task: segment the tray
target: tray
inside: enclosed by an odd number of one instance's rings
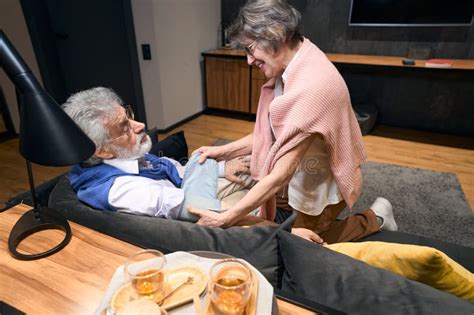
[[[216,261],[216,259],[208,258],[197,256],[191,253],[183,252],[175,252],[166,255],[168,269],[171,270],[179,268],[191,266],[199,269],[207,276],[211,267]],[[124,266],[119,266],[112,276],[101,300],[94,313],[97,315],[108,314],[108,310],[111,310],[111,302],[113,297],[120,288],[126,283],[124,277]],[[272,314],[273,288],[266,278],[260,272],[250,265],[253,272],[257,275],[258,280],[258,292],[256,306],[256,314]],[[206,304],[207,294],[201,293],[200,297],[195,294],[194,299],[195,303],[187,303],[168,310],[169,315],[187,315],[195,313],[195,309],[196,301],[203,309]]]

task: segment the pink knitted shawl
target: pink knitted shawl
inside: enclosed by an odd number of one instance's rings
[[[262,87],[259,102],[256,122],[253,133],[253,142],[251,162],[251,173],[253,178],[259,180],[270,173],[278,159],[311,135],[317,133],[321,134],[328,150],[331,169],[342,196],[351,209],[360,195],[362,184],[360,166],[366,159],[361,132],[352,109],[348,90],[343,79],[335,67],[327,58],[324,53],[309,40],[305,39],[299,51],[297,59],[293,61],[287,71],[288,76],[284,88],[284,94],[274,99],[275,79],[272,79]],[[267,203],[262,205],[261,216],[269,220],[273,220],[275,216],[276,205],[275,198],[271,198]],[[270,113],[276,139],[274,144],[269,118]]]

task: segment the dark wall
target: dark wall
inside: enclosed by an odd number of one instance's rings
[[[131,104],[138,120],[146,121],[133,24],[130,0],[70,0],[66,1],[56,0],[21,0],[22,7],[25,17],[46,90],[56,99],[58,103],[63,103],[72,93],[98,86],[110,87],[118,93],[126,104]]]
[[[472,59],[474,55],[474,26],[468,27],[370,27],[348,26],[350,6],[350,0],[340,0],[336,1],[326,0],[309,0],[303,13],[303,23],[306,36],[319,45],[322,50],[328,52],[358,54],[399,56],[408,56],[411,49],[427,49],[431,52],[428,57],[464,59]]]
[[[474,26],[468,27],[370,27],[348,26],[350,6],[351,0],[290,0],[289,2],[302,13],[304,35],[326,52],[331,53],[364,54],[373,55],[406,56],[418,52],[419,56],[428,52],[430,58],[474,59]],[[230,24],[240,8],[247,1],[243,0],[221,0],[222,24],[226,26]]]

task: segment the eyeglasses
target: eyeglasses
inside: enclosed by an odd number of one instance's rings
[[[245,52],[248,55],[252,55],[253,57],[253,50],[254,50],[257,43],[257,39],[255,39],[252,43],[247,46],[246,46],[243,48]]]
[[[121,135],[110,140],[106,143],[110,143],[116,140],[125,136],[127,136],[127,137],[131,135],[132,129],[130,122],[130,120],[134,120],[134,113],[132,107],[129,105],[124,105],[123,108],[125,109],[125,113],[127,118],[127,124],[123,130]]]
[[[123,105],[123,107],[125,110],[126,115],[128,119],[133,120],[134,120],[134,113],[132,108],[131,105]]]

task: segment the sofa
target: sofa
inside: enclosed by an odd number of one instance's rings
[[[244,259],[257,268],[274,287],[278,294],[327,313],[374,314],[443,314],[447,313],[460,314],[474,314],[474,304],[450,294],[379,268],[373,267],[363,262],[316,244],[304,240],[289,233],[295,216],[291,216],[279,226],[233,227],[226,229],[206,227],[186,222],[106,211],[96,210],[80,202],[73,191],[66,173],[36,188],[39,202],[57,210],[70,220],[98,231],[144,248],[154,248],[166,253],[177,251],[216,251]],[[474,249],[399,232],[382,231],[360,241],[381,241],[429,246],[439,249],[470,271],[474,272]],[[185,164],[188,151],[183,131],[153,144],[152,153],[173,158]],[[8,207],[26,200],[30,197],[26,193],[12,198],[8,203]]]

